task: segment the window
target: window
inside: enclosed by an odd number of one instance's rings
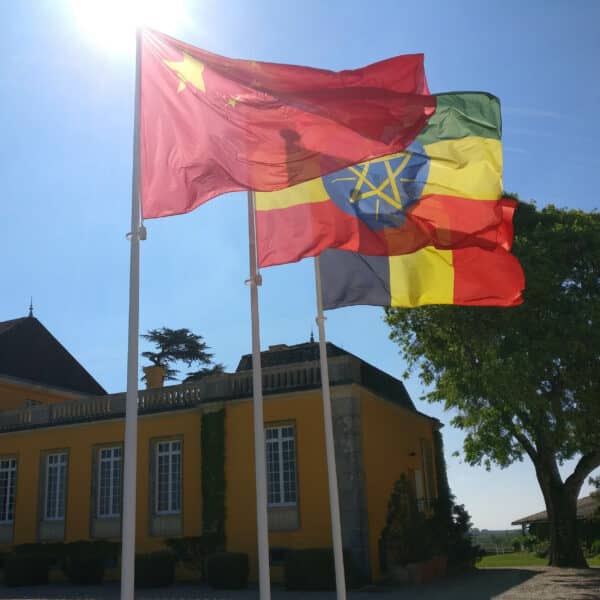
[[[155,510],[157,514],[172,514],[181,512],[181,441],[173,440],[175,441],[165,441],[156,443],[156,459]]]
[[[67,472],[67,453],[47,454],[46,465],[46,483],[45,506],[45,520],[60,520],[64,519],[65,507],[66,476]]]
[[[100,518],[114,518],[120,516],[121,509],[122,455],[121,447],[111,447],[99,449],[98,474],[98,493],[97,516]]]
[[[293,424],[275,427],[267,427],[266,432],[267,491],[269,506],[288,506],[295,505],[297,500],[296,467],[295,434]]]
[[[16,485],[16,458],[0,459],[0,523],[12,523],[14,518],[15,497]]]

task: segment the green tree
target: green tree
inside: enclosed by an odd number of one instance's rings
[[[523,305],[511,309],[443,306],[422,307],[414,310],[386,309],[386,320],[391,328],[391,339],[398,343],[410,370],[416,369],[423,383],[432,388],[425,396],[429,401],[444,402],[446,409],[457,411],[452,423],[465,431],[464,452],[467,463],[506,466],[527,456],[532,461],[549,516],[551,545],[549,560],[550,565],[580,567],[586,565],[576,531],[576,503],[582,484],[600,462],[600,213],[558,209],[551,205],[539,211],[533,204],[520,203],[515,218],[515,237],[513,250],[522,263],[527,281]],[[576,467],[565,479],[558,468],[567,459],[576,459]]]
[[[184,382],[197,381],[202,379],[207,376],[218,375],[224,373],[225,366],[220,363],[216,363],[209,367],[204,367],[196,371],[190,372],[187,375],[184,379]]]
[[[591,497],[595,500],[596,504],[596,508],[593,514],[593,518],[600,521],[600,476],[595,478],[590,478],[589,483],[595,487],[595,491],[591,492]]]
[[[199,379],[202,371],[204,375],[223,371],[223,364],[212,365],[213,354],[209,352],[209,348],[201,336],[193,333],[188,328],[174,329],[163,327],[156,329],[152,329],[140,337],[155,345],[158,350],[142,352],[142,356],[150,361],[152,365],[159,366],[165,369],[165,380],[176,380],[179,371],[174,365],[180,362],[189,367],[195,364],[204,365],[200,371],[188,373],[186,380]]]

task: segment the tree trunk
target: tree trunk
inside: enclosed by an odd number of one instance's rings
[[[560,478],[558,471],[545,465],[536,464],[537,475],[545,500],[549,523],[550,540],[549,561],[549,566],[577,568],[587,568],[588,566],[582,551],[577,532],[577,498],[579,490],[574,490],[567,487]]]

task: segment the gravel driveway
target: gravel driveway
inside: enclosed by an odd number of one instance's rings
[[[395,588],[376,586],[349,593],[349,600],[600,600],[600,569],[579,570],[532,567],[528,568],[509,568],[479,569],[463,575],[424,585]],[[103,586],[75,587],[52,585],[27,588],[8,588],[0,586],[0,599],[58,599],[115,600],[119,598],[119,587],[115,583]],[[141,591],[136,594],[136,599],[167,600],[258,600],[258,591],[254,589],[239,591],[217,591],[203,586],[179,585],[171,588]],[[336,600],[335,592],[325,593],[288,592],[274,586],[272,600]]]

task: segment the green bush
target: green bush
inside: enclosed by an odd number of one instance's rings
[[[99,555],[87,554],[79,555],[74,554],[67,556],[64,571],[71,583],[80,584],[98,584],[103,582],[105,570],[105,562],[103,557]]]
[[[511,543],[514,552],[519,552],[522,550],[523,542],[522,538],[514,538]]]
[[[248,555],[244,553],[224,552],[220,552],[209,555],[206,560],[206,580],[211,587],[218,589],[239,589],[247,587],[249,570]]]
[[[535,547],[535,552],[536,557],[541,558],[547,558],[549,553],[549,544],[547,541],[543,541],[538,543]]]
[[[46,557],[49,562],[49,567],[57,566],[64,567],[65,557],[66,559],[67,544],[60,542],[47,542],[45,543],[27,543],[14,546],[13,550],[15,554],[21,555],[21,554],[41,556]]]
[[[173,553],[168,551],[156,552],[136,555],[135,562],[135,586],[141,588],[161,587],[172,585],[174,581],[176,559]]]
[[[595,539],[592,543],[590,547],[592,556],[600,556],[600,539]]]
[[[65,558],[72,556],[96,556],[101,558],[105,564],[118,562],[120,551],[120,543],[101,540],[90,541],[86,540],[80,540],[65,544],[64,552]]]
[[[539,541],[535,536],[531,535],[525,535],[524,538],[523,545],[527,552],[533,552],[535,548],[535,547],[539,542]]]
[[[287,590],[335,590],[335,570],[333,550],[329,548],[311,548],[307,549],[289,550],[286,554],[284,562],[284,584]],[[346,583],[349,588],[357,587],[361,581],[361,577],[356,565],[349,553],[344,551],[344,566]]]
[[[177,561],[182,563],[191,569],[198,572],[203,580],[205,577],[205,561],[208,555],[212,554],[222,549],[223,545],[222,535],[209,533],[201,536],[192,536],[180,538],[172,538],[165,540],[166,545],[174,554]]]
[[[8,555],[5,560],[4,569],[4,583],[8,586],[19,586],[45,584],[48,582],[48,573],[50,565],[50,560],[48,556],[43,554],[29,554],[22,552]]]
[[[448,544],[447,557],[448,555],[448,564],[452,567],[462,567],[475,563],[483,554],[483,553],[479,546],[475,546],[470,538],[460,538],[455,540],[451,540]]]

